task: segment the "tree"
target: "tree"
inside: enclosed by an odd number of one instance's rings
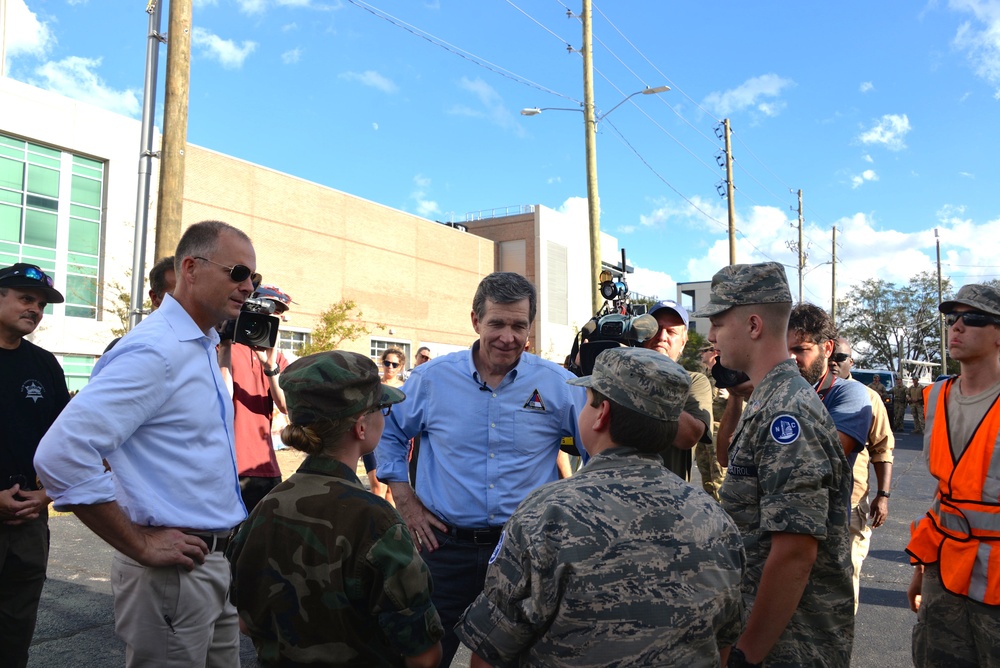
[[[111,330],[112,335],[119,338],[125,335],[128,331],[131,312],[131,295],[130,288],[123,285],[116,280],[108,282],[105,287],[106,298],[104,308],[104,312],[116,318],[119,324],[118,326],[113,326]],[[142,305],[142,311],[147,314],[152,311],[152,302],[147,298]]]
[[[704,372],[704,366],[701,360],[700,351],[708,342],[707,338],[696,331],[689,330],[688,335],[688,340],[678,361],[686,370],[693,371]]]
[[[374,329],[359,323],[363,315],[360,311],[352,315],[357,305],[353,300],[342,299],[338,302],[333,304],[327,309],[321,312],[317,326],[311,331],[309,343],[305,344],[297,351],[298,355],[303,356],[338,348],[344,341],[351,341],[369,333]],[[375,324],[378,329],[385,325]]]
[[[901,361],[910,360],[940,363],[940,337],[936,273],[923,272],[911,278],[906,287],[900,289],[883,279],[868,279],[855,286],[843,300],[838,300],[838,311],[842,334],[853,343],[858,367],[883,368],[902,371]],[[942,292],[946,299],[951,291],[950,280],[942,280]]]

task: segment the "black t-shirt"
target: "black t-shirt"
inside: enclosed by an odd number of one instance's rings
[[[36,476],[33,459],[38,443],[70,399],[63,371],[53,354],[23,339],[19,346],[12,350],[0,348],[0,490],[11,487],[10,476],[23,475],[27,482],[26,489],[36,489]]]

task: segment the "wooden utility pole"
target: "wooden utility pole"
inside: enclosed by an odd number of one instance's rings
[[[941,375],[947,374],[947,358],[946,335],[946,330],[944,314],[939,313],[940,345],[941,369]],[[941,264],[940,241],[937,227],[935,232],[937,263],[937,273],[938,303],[943,303]]]
[[[600,227],[600,206],[598,189],[596,147],[596,120],[594,104],[591,0],[582,0],[582,10],[581,15],[583,30],[582,48],[584,95],[584,107],[586,174],[590,244],[591,252],[591,283],[593,312],[597,314],[603,305],[603,299],[599,290],[599,280],[602,270]]]
[[[155,257],[159,259],[173,254],[179,240],[182,221],[184,178],[184,162],[189,93],[192,0],[169,0],[167,63],[164,104],[164,111],[155,243]]]
[[[805,257],[803,245],[803,221],[802,198],[802,189],[797,190],[798,200],[798,295],[799,293],[798,303],[801,304],[803,300],[803,276]]]
[[[836,236],[837,230],[836,226],[833,226],[832,237],[832,258],[831,262],[832,266],[832,277],[831,316],[834,326],[836,326],[837,302],[836,264]]]
[[[735,216],[733,165],[731,145],[731,131],[729,118],[723,120],[724,127],[727,183],[729,260],[730,265],[736,264]]]

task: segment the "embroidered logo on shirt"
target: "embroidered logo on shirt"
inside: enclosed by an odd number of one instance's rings
[[[499,541],[488,562],[490,564],[494,563],[499,554],[504,542],[506,534],[505,529],[501,534]]]
[[[531,410],[544,411],[546,410],[539,392],[536,388],[525,404],[524,403],[523,408]]]
[[[770,433],[773,439],[780,444],[785,445],[792,443],[799,437],[801,430],[800,424],[794,416],[788,415],[780,415],[773,420],[770,426]]]
[[[25,398],[30,399],[35,403],[40,399],[44,398],[44,386],[39,382],[33,379],[29,379],[22,384],[21,391]]]

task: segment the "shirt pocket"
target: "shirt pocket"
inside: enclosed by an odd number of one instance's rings
[[[523,409],[514,411],[513,420],[513,448],[516,453],[527,455],[538,456],[551,451],[555,448],[558,441],[558,431],[556,427],[557,422],[555,416],[547,412]]]

